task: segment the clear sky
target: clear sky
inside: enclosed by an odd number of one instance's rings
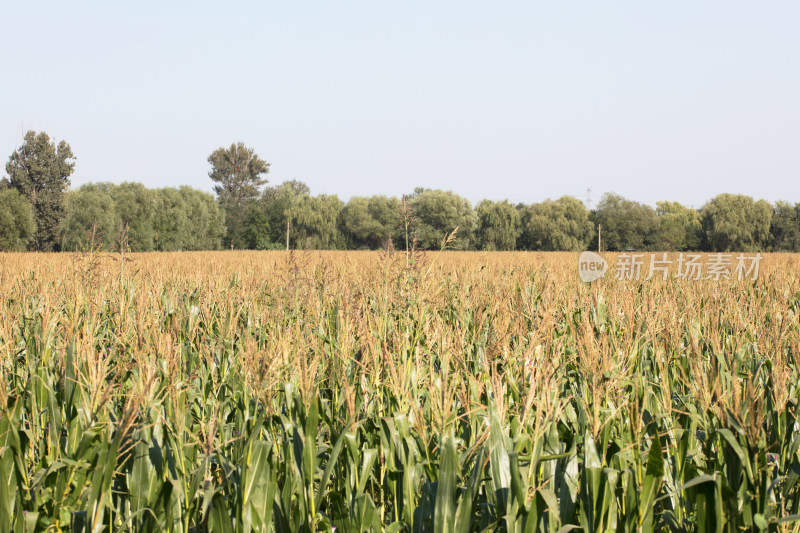
[[[242,140],[272,164],[271,184],[294,178],[306,182],[314,193],[335,193],[345,200],[352,196],[411,192],[417,186],[455,190],[474,202],[483,198],[533,202],[568,194],[585,200],[590,187],[594,203],[608,190],[648,204],[673,199],[697,207],[719,192],[741,193],[769,200],[800,201],[800,6],[796,0],[750,1],[486,1],[170,2],[47,2],[33,0],[0,5],[0,158],[5,162],[27,129],[43,130],[70,143],[78,159],[72,186],[92,181],[139,181],[150,187],[188,185],[211,191],[206,158],[214,149]]]

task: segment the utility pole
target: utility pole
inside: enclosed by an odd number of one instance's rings
[[[289,251],[290,235],[290,219],[287,218],[287,222],[286,239],[286,251]]]
[[[601,233],[602,225],[600,224],[598,224],[598,253],[602,252],[601,251]]]

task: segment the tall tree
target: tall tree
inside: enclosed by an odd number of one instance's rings
[[[125,182],[120,185],[111,187],[110,192],[115,204],[115,212],[121,224],[127,224],[127,236],[131,251],[150,251],[154,249],[154,232],[153,223],[156,207],[156,197],[153,190],[147,189],[144,185],[137,183]]]
[[[606,193],[602,198],[593,214],[594,222],[602,226],[601,233],[603,248],[610,250],[621,250],[629,248],[642,250],[656,248],[655,244],[659,223],[656,211],[650,206],[626,199],[616,194]]]
[[[472,246],[474,228],[477,224],[477,216],[468,200],[450,191],[423,189],[417,188],[410,198],[410,202],[414,215],[413,230],[418,240],[419,247],[423,249],[439,249],[444,237],[458,227],[457,237],[454,248],[468,251]]]
[[[582,201],[570,196],[565,196],[555,200],[548,200],[528,206],[524,206],[520,209],[522,215],[520,244],[521,248],[528,250],[559,251],[578,251],[586,249],[594,233],[592,224],[589,217],[590,214]]]
[[[800,202],[793,205],[787,202],[781,201],[777,201],[774,206],[770,230],[773,251],[791,251],[796,252],[800,251]]]
[[[27,198],[33,206],[35,216],[36,230],[30,242],[29,248],[40,251],[51,251],[59,249],[60,239],[60,228],[65,212],[65,194],[70,182],[69,177],[75,169],[74,156],[69,145],[63,140],[57,144],[45,133],[31,130],[26,133],[22,146],[12,153],[6,165],[8,176],[8,184]]]
[[[721,194],[712,199],[704,205],[701,211],[702,223],[705,234],[707,248],[713,251],[737,251],[750,252],[768,249],[770,228],[773,211],[772,206],[764,200],[755,201],[752,197],[743,195]]]
[[[116,215],[114,201],[109,191],[115,187],[111,184],[101,183],[99,184],[86,184],[77,189],[68,192],[66,198],[66,208],[64,221],[62,225],[62,236],[60,240],[64,250],[72,250],[89,245],[103,245],[104,250],[113,250],[119,224],[119,219]]]
[[[245,231],[244,222],[251,203],[255,201],[261,193],[261,188],[268,182],[263,176],[269,172],[270,163],[263,160],[256,154],[253,148],[247,147],[243,142],[233,144],[228,148],[223,147],[216,150],[207,158],[212,167],[209,176],[216,184],[214,188],[226,216],[227,233],[226,240],[226,245],[238,248],[245,247]]]
[[[16,190],[8,187],[0,187],[0,251],[23,251],[27,249],[28,243],[35,231],[35,224],[32,206],[29,201]]]
[[[499,202],[484,200],[477,205],[476,210],[478,221],[478,226],[476,230],[476,241],[479,248],[490,251],[499,250],[515,250],[517,241],[521,233],[519,210],[507,200]]]
[[[225,231],[224,216],[213,196],[205,192],[186,186],[181,186],[178,191],[181,198],[185,218],[189,223],[184,225],[178,249],[187,250],[214,250],[220,248]]]
[[[315,249],[338,249],[342,244],[342,238],[338,226],[339,214],[343,206],[342,201],[335,195],[322,194],[317,196],[304,195],[299,197],[299,201],[295,203],[291,231],[291,240],[296,248],[302,248],[306,246]]]
[[[260,205],[266,215],[268,221],[269,241],[265,247],[271,248],[280,243],[285,247],[287,240],[287,230],[289,230],[289,238],[293,241],[294,235],[290,227],[294,225],[299,210],[305,197],[310,196],[310,189],[307,184],[296,180],[290,180],[273,187],[268,187],[263,193]],[[251,228],[249,232],[254,233],[257,228]]]
[[[156,215],[153,220],[154,240],[154,248],[158,251],[174,251],[183,249],[183,237],[186,233],[191,222],[186,215],[185,199],[178,189],[170,187],[155,190]]]
[[[678,202],[666,201],[661,201],[656,203],[659,225],[655,241],[654,247],[660,250],[673,251],[695,250],[699,247],[702,239],[702,229],[700,215],[697,210],[684,206]]]
[[[398,219],[397,211],[399,203],[399,199],[383,196],[375,196],[371,197],[353,197],[345,204],[340,213],[339,226],[348,248],[363,248],[376,249],[384,245],[391,234],[396,232]]]

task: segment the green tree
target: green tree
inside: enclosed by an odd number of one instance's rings
[[[248,147],[242,142],[232,144],[229,148],[218,148],[207,158],[212,168],[209,172],[209,176],[215,183],[214,189],[226,216],[227,233],[226,238],[226,245],[240,248],[244,246],[244,220],[251,203],[258,199],[262,188],[268,181],[263,177],[269,172],[270,164],[258,157],[253,148]]]
[[[695,250],[700,247],[702,238],[702,229],[700,215],[698,211],[685,206],[677,202],[662,201],[656,203],[656,212],[658,216],[659,224],[654,246],[660,250],[673,251]]]
[[[220,248],[225,234],[225,217],[219,206],[212,195],[187,186],[181,186],[178,191],[182,201],[183,219],[187,222],[182,225],[182,230],[179,234],[179,249],[186,250],[214,250]]]
[[[273,238],[273,232],[270,223],[270,219],[264,207],[263,201],[258,201],[251,204],[246,213],[244,223],[244,241],[247,249],[264,250],[270,250],[283,249],[285,245]]]
[[[593,226],[590,220],[590,214],[583,202],[573,197],[565,196],[555,200],[548,200],[528,206],[521,206],[521,220],[522,232],[520,240],[521,248],[529,250],[558,251],[579,251],[587,248],[594,233]]]
[[[466,250],[471,248],[473,243],[473,232],[477,224],[477,216],[468,200],[450,191],[423,189],[417,188],[413,195],[409,196],[409,200],[414,216],[413,230],[418,240],[418,246],[422,249],[436,249],[440,248],[443,238],[458,227],[457,238],[453,247],[459,249]]]
[[[293,180],[267,189],[262,196],[261,207],[266,215],[270,239],[267,247],[277,247],[279,242],[285,247],[288,228],[289,246],[293,248],[334,249],[343,246],[343,240],[338,228],[339,214],[343,206],[341,200],[335,195],[327,195],[311,196],[308,186],[301,182]]]
[[[517,240],[521,233],[521,222],[519,210],[507,200],[498,202],[483,200],[476,206],[477,226],[475,233],[476,244],[479,249],[492,251],[497,250],[512,250],[516,248]]]
[[[296,216],[296,212],[303,197],[310,195],[310,189],[305,183],[295,180],[290,180],[273,187],[269,187],[264,191],[260,203],[260,207],[266,215],[268,226],[268,234],[272,243],[280,243],[285,247],[288,228],[291,237],[291,231],[289,227]]]
[[[183,237],[190,223],[184,203],[184,197],[177,188],[160,188],[154,191],[156,210],[153,219],[154,243],[154,249],[158,251],[174,251],[182,249]]]
[[[113,186],[108,190],[115,203],[115,212],[121,224],[128,224],[128,241],[131,251],[152,251],[155,246],[155,231],[153,225],[153,221],[156,211],[156,197],[154,191],[138,183],[125,182],[117,186]]]
[[[772,220],[771,221],[770,234],[773,251],[791,251],[796,252],[800,251],[800,202],[793,205],[787,202],[779,201],[774,204]]]
[[[108,184],[85,184],[79,188],[68,192],[66,199],[66,214],[64,219],[61,242],[63,250],[72,250],[86,246],[90,239],[95,239],[94,244],[102,244],[105,250],[113,250],[119,227],[119,219],[116,215],[114,201],[109,191],[112,186]]]
[[[156,214],[153,219],[154,248],[160,251],[200,250],[213,250],[221,248],[225,234],[225,215],[212,195],[187,186],[177,188],[161,188],[153,191],[156,207]]]
[[[0,251],[23,251],[27,249],[29,241],[35,233],[36,228],[33,209],[29,201],[14,188],[2,187],[0,191]]]
[[[297,197],[292,207],[292,221],[290,237],[294,247],[299,248],[307,246],[313,249],[335,249],[340,247],[343,243],[338,227],[339,214],[343,205],[340,199],[335,195],[320,195],[315,197],[308,195],[302,195]]]
[[[51,251],[59,249],[60,239],[60,228],[64,215],[65,193],[70,183],[69,177],[74,170],[74,157],[70,146],[63,140],[57,144],[44,132],[31,131],[26,132],[22,146],[12,153],[6,165],[8,176],[7,183],[28,199],[34,210],[36,229],[29,248],[40,251]]]
[[[708,249],[714,251],[735,251],[750,252],[767,250],[769,246],[770,229],[773,210],[771,205],[764,200],[755,201],[752,197],[743,195],[725,194],[720,194],[705,204],[701,210],[702,224],[705,235],[705,244]]]
[[[659,223],[656,211],[650,206],[629,200],[612,193],[607,193],[602,198],[593,214],[593,223],[602,225],[601,234],[603,248],[609,250],[637,249],[642,250],[655,248]]]
[[[340,213],[339,226],[347,247],[353,249],[376,249],[381,247],[396,229],[398,216],[397,211],[399,203],[399,199],[382,196],[374,196],[372,197],[353,197],[344,205]]]

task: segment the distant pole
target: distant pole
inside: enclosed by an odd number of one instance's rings
[[[290,221],[291,220],[287,219],[287,223],[286,240],[286,251],[289,251],[289,242],[290,236],[289,238],[290,226]]]
[[[602,225],[600,224],[598,224],[598,253],[602,252],[601,251],[601,231]]]

